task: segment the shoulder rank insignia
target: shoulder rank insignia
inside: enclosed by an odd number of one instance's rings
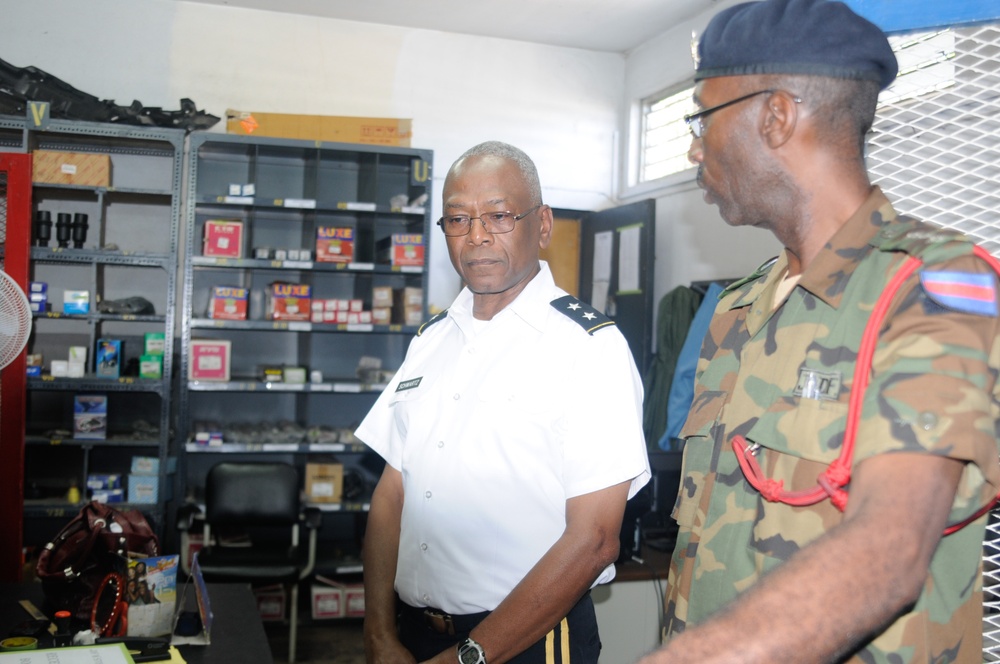
[[[604,327],[615,325],[615,322],[589,305],[570,295],[551,301],[551,306],[577,323],[586,330],[588,334],[593,335],[595,331]]]
[[[435,315],[423,323],[418,329],[416,335],[419,336],[424,332],[426,328],[442,320],[447,317],[448,310],[447,309]]]
[[[972,273],[952,271],[923,271],[920,275],[921,283],[925,292],[933,301],[942,306],[960,312],[994,317],[998,315],[996,290],[993,273]]]

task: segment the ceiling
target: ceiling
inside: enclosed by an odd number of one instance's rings
[[[717,0],[536,0],[356,0],[188,0],[194,2],[416,28],[494,37],[607,52],[626,52],[676,24],[716,5]]]

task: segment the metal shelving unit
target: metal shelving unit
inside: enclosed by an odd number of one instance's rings
[[[367,381],[356,374],[362,356],[379,358],[386,370],[398,369],[417,325],[273,320],[266,316],[263,292],[273,282],[310,285],[313,298],[361,299],[370,309],[373,286],[423,288],[422,311],[426,311],[427,276],[424,267],[394,265],[376,252],[377,243],[395,233],[429,234],[429,205],[409,203],[430,196],[430,150],[211,134],[191,135],[188,144],[186,239],[184,254],[180,387],[177,403],[179,439],[185,442],[178,487],[185,500],[200,503],[204,477],[210,467],[221,460],[284,459],[303,470],[309,460],[340,462],[355,479],[351,493],[339,502],[317,504],[324,512],[317,572],[332,574],[355,569],[358,540],[377,476],[371,470],[373,454],[351,434],[384,387],[384,381]],[[231,344],[231,377],[223,382],[190,379],[192,340],[228,340]],[[240,437],[241,426],[270,426],[279,422],[293,423],[301,430],[317,427],[349,433],[334,442],[246,440]],[[204,226],[210,219],[242,222],[242,247],[236,256],[203,255]],[[349,227],[354,233],[353,259],[347,262],[316,261],[315,244],[318,227]],[[248,315],[245,320],[211,319],[209,291],[216,285],[249,290]],[[262,379],[263,365],[299,367],[323,373],[319,382],[289,383]],[[207,421],[224,430],[222,443],[195,442]],[[310,252],[305,258],[258,254],[260,248]],[[242,195],[248,184],[254,193]]]
[[[110,183],[99,186],[35,182],[32,188],[32,212],[49,211],[54,222],[58,213],[86,213],[90,225],[82,248],[58,246],[55,227],[48,247],[33,241],[30,253],[31,280],[48,282],[50,309],[33,314],[34,331],[27,352],[43,355],[43,375],[27,380],[27,429],[25,439],[25,545],[42,546],[87,499],[86,480],[89,473],[116,473],[128,478],[132,456],[156,457],[160,462],[156,503],[121,504],[145,511],[163,538],[173,480],[166,472],[171,455],[171,423],[173,355],[184,142],[185,132],[181,130],[59,120],[54,119],[37,126],[21,117],[0,116],[0,150],[14,152],[54,151],[108,155],[110,162]],[[96,375],[93,363],[97,338],[123,339],[123,361],[139,357],[145,332],[163,333],[165,350],[161,380],[126,375],[114,379]],[[73,397],[78,394],[107,394],[109,410],[107,439],[73,439]],[[65,359],[70,345],[89,349],[84,377],[53,377],[49,370],[52,359]],[[153,302],[155,314],[100,313],[96,308],[99,300],[115,300],[136,295]],[[90,292],[90,313],[68,314],[61,312],[59,292],[68,289]],[[80,502],[70,502],[66,493],[72,483],[80,490]]]

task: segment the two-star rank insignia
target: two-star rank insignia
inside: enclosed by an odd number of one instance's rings
[[[551,302],[551,306],[577,323],[586,330],[588,334],[592,335],[601,328],[615,325],[614,321],[587,304],[570,295],[566,295]]]

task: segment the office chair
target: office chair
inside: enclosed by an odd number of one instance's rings
[[[205,508],[203,528],[203,547],[198,555],[199,565],[205,579],[211,581],[242,581],[258,583],[280,583],[291,588],[290,602],[289,663],[296,662],[296,647],[299,581],[312,573],[316,554],[316,534],[320,524],[321,512],[316,508],[303,508],[300,498],[299,478],[295,467],[283,462],[251,463],[220,462],[208,471],[205,487]],[[225,546],[218,534],[229,528],[253,530],[251,546]],[[199,509],[195,506],[187,506],[178,511],[178,529],[189,530]],[[307,543],[300,541],[300,526],[305,526],[309,531]],[[216,542],[211,541],[213,530],[216,534]]]

